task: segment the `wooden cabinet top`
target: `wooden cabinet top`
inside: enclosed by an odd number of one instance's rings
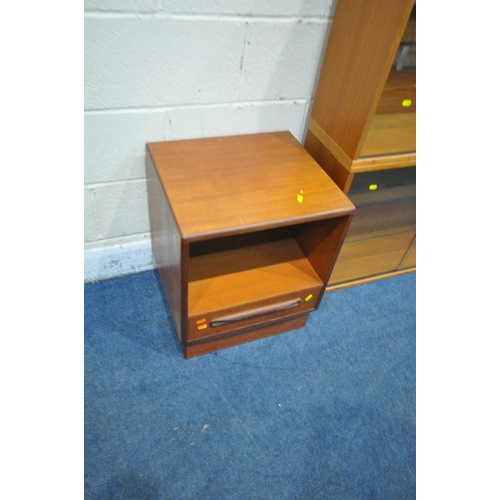
[[[209,238],[215,235],[232,234],[351,214],[355,207],[289,131],[272,133],[147,143],[147,150],[174,213],[181,237],[191,241]]]

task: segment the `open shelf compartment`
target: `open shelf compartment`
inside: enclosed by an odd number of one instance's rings
[[[193,242],[189,243],[188,286],[188,339],[193,340],[258,323],[306,313],[318,307],[329,273],[324,264],[325,257],[318,259],[317,251],[310,246],[313,241],[321,242],[329,235],[343,231],[342,223],[347,224],[347,217],[336,218],[299,224]],[[331,264],[335,256],[329,256]]]
[[[307,288],[321,287],[323,283],[286,227],[281,229],[252,234],[253,240],[248,240],[248,235],[229,237],[215,241],[216,245],[209,245],[210,250],[204,253],[203,242],[191,244],[191,256],[189,261],[188,312],[189,317],[207,314],[237,306],[259,302],[270,298],[279,297],[289,292],[299,292]],[[246,245],[241,242],[247,241]]]

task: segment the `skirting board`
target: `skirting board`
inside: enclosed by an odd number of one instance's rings
[[[153,269],[154,265],[150,239],[142,239],[144,240],[123,243],[109,246],[95,248],[86,250],[84,256],[84,282],[98,281],[117,277]]]

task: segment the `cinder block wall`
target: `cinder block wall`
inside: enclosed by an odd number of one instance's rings
[[[145,142],[288,130],[303,143],[312,98],[336,0],[85,0],[85,281],[98,280],[152,268],[145,175]]]

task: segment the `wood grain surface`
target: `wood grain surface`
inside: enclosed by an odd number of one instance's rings
[[[305,325],[308,314],[319,306],[329,276],[355,210],[354,205],[289,131],[272,133],[176,141],[165,141],[147,144],[147,165],[149,204],[154,257],[186,358]],[[296,305],[290,308],[282,307],[289,301]],[[228,315],[233,321],[220,321]]]
[[[288,239],[201,255],[190,259],[189,270],[188,315],[193,316],[207,314],[219,310],[283,295],[292,292],[324,285],[293,238]]]
[[[341,283],[366,277],[398,270],[399,265],[406,253],[415,236],[415,232],[411,231],[347,243],[345,243],[342,248],[338,260],[338,264],[334,269],[330,278],[329,284]]]
[[[230,332],[224,336],[216,339],[203,339],[199,341],[190,342],[183,346],[184,354],[186,358],[190,358],[248,342],[300,328],[305,326],[308,317],[308,313],[295,317],[287,318],[264,324],[256,328],[249,327],[246,331]]]
[[[298,221],[312,220],[352,213],[355,208],[343,193],[292,135],[288,132],[166,142],[149,143],[148,147],[176,218],[182,238],[187,240],[206,239],[218,234],[234,234],[271,226],[287,225]],[[297,200],[299,193],[303,198],[302,203]]]
[[[349,158],[356,160],[359,156],[367,132],[383,91],[414,4],[413,0],[338,0],[326,49],[311,116],[345,153]]]

